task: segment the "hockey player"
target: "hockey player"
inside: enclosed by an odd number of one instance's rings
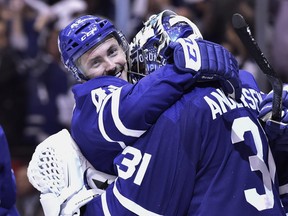
[[[0,125],[0,175],[0,215],[18,216],[19,214],[16,208],[16,186],[15,177],[13,171],[11,167],[11,161],[9,148],[5,134],[2,127]]]
[[[97,170],[111,174],[115,174],[113,160],[126,146],[130,145],[146,131],[153,124],[160,114],[164,110],[177,100],[197,82],[218,80],[226,93],[235,94],[235,98],[240,98],[241,90],[241,84],[238,79],[238,66],[236,60],[227,50],[220,46],[216,46],[209,42],[201,40],[196,46],[199,53],[196,59],[191,59],[198,67],[183,71],[173,65],[168,64],[144,78],[135,85],[127,83],[127,65],[125,52],[128,48],[124,37],[108,20],[92,16],[82,16],[71,23],[59,33],[59,47],[65,66],[73,73],[75,77],[84,83],[72,87],[76,103],[71,124],[71,134],[84,155]],[[170,35],[165,36],[172,40],[180,36],[186,37],[192,35],[196,38],[203,38],[196,26],[189,20],[170,11],[165,11],[162,15],[172,16],[170,20],[166,21],[166,30],[171,29]],[[144,114],[138,110],[144,110]]]
[[[260,104],[261,112],[260,110],[259,118],[265,122],[265,131],[267,134],[271,148],[273,152],[273,156],[274,156],[277,169],[277,173],[279,180],[279,191],[282,202],[285,208],[286,214],[288,213],[288,166],[287,168],[288,160],[288,85],[284,83],[282,96],[283,104],[283,109],[281,118],[281,122],[276,122],[278,121],[271,120],[272,106],[273,95],[273,91],[270,92]]]
[[[59,35],[59,46],[65,66],[71,71],[77,79],[83,82],[73,88],[76,101],[76,105],[72,122],[72,136],[79,144],[80,150],[93,166],[102,171],[115,174],[113,160],[126,146],[130,145],[152,125],[163,110],[169,106],[193,86],[195,82],[219,81],[218,86],[222,86],[224,92],[239,98],[241,93],[241,84],[238,78],[238,70],[237,63],[232,55],[221,46],[203,40],[195,42],[197,54],[194,59],[190,59],[186,61],[194,61],[197,67],[183,70],[168,64],[144,78],[135,85],[127,84],[126,65],[126,60],[123,50],[125,50],[125,40],[123,43],[123,37],[108,20],[90,16],[83,16],[71,23]],[[193,38],[202,38],[201,34],[195,25],[189,20],[170,11],[166,11],[160,14],[166,19],[165,33],[168,29],[170,34],[163,38],[167,42],[181,36],[193,36]],[[28,177],[30,169],[30,181],[35,183],[37,189],[46,193],[52,190],[45,181],[53,177],[35,178],[35,169],[42,175],[44,166],[38,166],[46,161],[38,163],[34,161],[28,166]],[[63,197],[56,199],[48,195],[42,200],[48,213],[52,208],[48,205],[52,202],[52,206],[60,200],[67,201],[67,190]],[[45,165],[45,169],[55,168],[55,164],[50,167]],[[56,141],[52,138],[46,142]],[[62,135],[67,136],[62,133],[55,136]],[[50,153],[44,157],[50,157]],[[36,169],[30,168],[35,165]]]
[[[237,102],[226,96],[221,92],[217,83],[212,87],[206,83],[197,83],[191,92],[186,94],[168,110],[163,113],[152,128],[148,131],[132,146],[128,146],[114,161],[118,176],[114,184],[108,187],[107,191],[87,205],[85,215],[205,215],[233,215],[285,215],[279,197],[275,172],[275,165],[267,143],[266,137],[257,119],[261,97],[259,90],[253,78],[249,73],[242,71],[241,76],[244,88],[241,102]],[[161,53],[163,48],[170,42],[157,37],[157,33],[162,35],[164,23],[161,17],[156,16],[148,21],[132,43],[133,51],[131,57],[135,57],[135,53],[139,52],[135,59],[141,61],[138,57],[145,54],[145,50]],[[196,42],[192,39],[179,39],[176,43],[171,45],[171,51],[174,55],[174,64],[181,71],[191,70],[186,55]],[[151,66],[149,61],[145,61],[146,68],[154,68],[158,61],[153,61]],[[151,29],[155,35],[151,36]],[[130,112],[140,111],[135,109]],[[228,203],[224,208],[223,203]],[[157,41],[159,46],[155,47]]]
[[[242,81],[243,92],[240,103],[222,94],[217,85],[210,87],[205,83],[197,83],[191,92],[187,93],[178,101],[162,114],[150,130],[149,130],[131,146],[126,147],[120,155],[115,158],[114,163],[119,177],[107,188],[106,192],[87,204],[84,215],[204,215],[231,215],[235,216],[252,215],[270,216],[275,215],[285,215],[280,199],[274,160],[267,141],[266,135],[258,120],[259,104],[262,100],[262,96],[252,75],[245,71],[240,71],[240,77]],[[161,27],[152,23],[158,23],[157,18],[149,20],[136,36],[131,45],[134,52],[139,52],[139,57],[147,48],[150,52],[154,47],[156,53],[160,53],[165,41],[155,48],[154,43],[158,39],[145,31],[151,32],[151,27],[156,34]],[[189,39],[180,39],[170,45],[171,51],[174,55],[174,64],[185,70],[189,64],[182,64],[187,61],[186,55],[195,42]],[[150,64],[146,60],[144,64]]]

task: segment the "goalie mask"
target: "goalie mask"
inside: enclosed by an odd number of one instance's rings
[[[74,77],[79,81],[84,80],[88,80],[83,73],[77,66],[76,63],[77,59],[89,50],[98,44],[102,42],[109,36],[114,36],[115,38],[122,47],[125,52],[128,48],[128,43],[126,39],[122,33],[116,29],[112,23],[109,20],[94,16],[90,15],[85,15],[76,19],[72,22],[66,27],[60,31],[58,39],[58,47],[61,54],[61,59],[66,68],[73,73]]]
[[[172,11],[166,10],[156,15],[152,15],[144,24],[144,27],[137,33],[133,40],[130,44],[129,55],[129,70],[130,76],[133,82],[137,81],[146,75],[152,72],[158,68],[166,64],[166,61],[164,57],[164,52],[170,42],[174,42],[179,38],[185,38],[189,36],[195,38],[203,38],[199,30],[195,24],[185,17],[178,15]]]

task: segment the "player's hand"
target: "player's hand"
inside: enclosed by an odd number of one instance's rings
[[[166,58],[170,61],[172,60],[178,69],[183,72],[189,72],[195,74],[196,82],[219,81],[221,85],[224,92],[237,100],[240,99],[242,91],[242,86],[241,81],[239,77],[239,70],[237,61],[233,55],[226,49],[222,46],[205,40],[189,38],[180,38],[175,42],[171,42],[165,53]]]
[[[270,143],[271,144],[278,150],[283,150],[288,151],[288,85],[286,84],[283,88],[282,97],[283,103],[282,101],[282,106],[281,121],[279,122],[272,120],[271,121],[272,111],[273,91],[270,92],[264,99],[261,103],[260,106],[260,112],[258,117],[263,121],[265,122],[264,128]]]

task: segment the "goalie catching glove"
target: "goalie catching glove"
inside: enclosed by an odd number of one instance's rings
[[[284,151],[288,151],[288,84],[287,84],[283,86],[282,99],[282,105],[281,122],[278,122],[271,119],[272,113],[273,91],[270,92],[264,99],[261,103],[260,106],[260,112],[258,117],[264,121],[265,123],[264,128],[270,142],[276,150]]]
[[[222,87],[223,91],[236,100],[240,99],[242,91],[242,87],[239,75],[238,63],[234,56],[227,50],[223,46],[204,40],[191,38],[187,38],[180,38],[175,41],[177,42],[171,42],[167,49],[165,51],[165,57],[169,63],[170,62],[173,61],[177,69],[184,72],[189,72],[195,75],[196,82],[219,81]]]
[[[40,201],[45,215],[54,216],[63,215],[80,215],[80,207],[83,206],[95,197],[103,193],[105,188],[103,185],[111,184],[115,179],[115,177],[95,170],[89,162],[84,157],[66,129],[64,129],[59,132],[49,137],[37,146],[28,167],[27,175],[30,182],[37,190],[41,192]],[[102,182],[103,184],[93,184],[96,183]]]

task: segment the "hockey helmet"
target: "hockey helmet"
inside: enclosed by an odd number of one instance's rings
[[[142,77],[152,72],[158,68],[166,64],[166,60],[164,57],[164,52],[167,47],[170,43],[175,41],[180,38],[192,37],[196,39],[202,38],[202,35],[196,25],[187,18],[176,14],[175,12],[169,10],[165,10],[158,14],[153,15],[144,23],[144,27],[139,31],[133,39],[129,46],[129,74],[133,77],[134,81],[138,81]]]
[[[76,63],[77,59],[85,53],[96,45],[104,41],[107,37],[111,35],[115,37],[115,38],[122,47],[125,52],[128,48],[128,43],[124,35],[114,27],[114,25],[107,19],[102,18],[90,15],[84,15],[74,20],[70,24],[60,31],[58,39],[58,47],[61,54],[61,59],[66,68],[73,73],[74,77],[79,81],[84,80],[88,80],[83,73],[77,66]]]

